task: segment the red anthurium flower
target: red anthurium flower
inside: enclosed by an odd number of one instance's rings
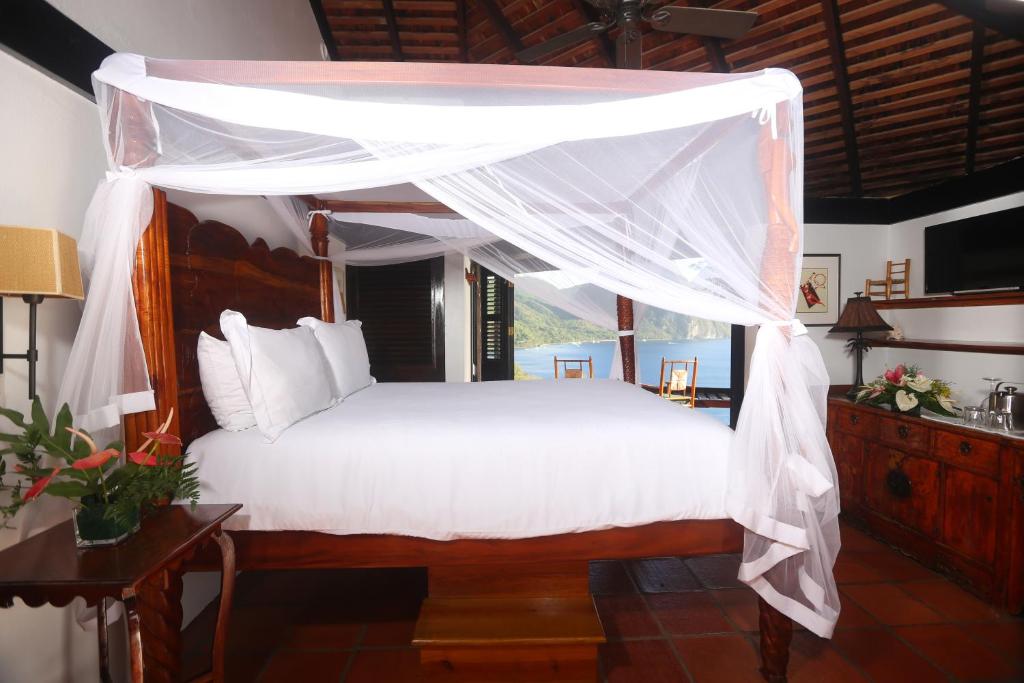
[[[901,364],[892,370],[886,370],[884,374],[885,379],[893,384],[898,385],[904,374],[906,368]]]
[[[151,432],[143,432],[143,435],[149,439],[163,445],[183,445],[179,437],[175,435],[157,431]]]
[[[157,456],[144,451],[138,451],[127,454],[128,459],[135,464],[145,466],[152,466],[157,464]]]
[[[97,468],[102,466],[113,457],[119,456],[119,451],[115,449],[107,449],[77,460],[72,464],[72,468],[78,470],[83,470]]]
[[[28,490],[23,499],[24,501],[28,501],[36,497],[43,492],[43,491],[53,478],[60,472],[61,468],[58,467],[53,469],[51,473],[35,482],[32,487]]]

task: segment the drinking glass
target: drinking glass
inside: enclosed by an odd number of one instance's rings
[[[989,426],[994,429],[1002,431],[1006,430],[1006,426],[1008,415],[1007,413],[993,411],[989,413]]]
[[[985,426],[987,419],[987,417],[980,407],[974,406],[968,406],[963,408],[963,421],[966,426],[973,427]]]

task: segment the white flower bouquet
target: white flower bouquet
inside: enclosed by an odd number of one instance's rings
[[[928,378],[917,366],[907,366],[900,364],[894,369],[887,369],[880,377],[861,387],[854,401],[877,405],[889,405],[894,411],[909,414],[920,414],[922,407],[945,416],[956,416],[956,407],[953,403],[949,384],[941,380]]]

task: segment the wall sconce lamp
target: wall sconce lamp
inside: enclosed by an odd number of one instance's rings
[[[36,397],[36,366],[38,355],[36,341],[37,307],[45,297],[83,299],[84,295],[75,239],[52,229],[0,226],[0,356],[0,373],[3,373],[3,360],[12,359],[28,360],[28,393],[30,401]],[[27,352],[22,354],[9,354],[3,351],[3,297],[20,296],[29,306],[29,344]]]
[[[848,299],[835,326],[830,329],[829,333],[852,332],[856,334],[855,338],[848,340],[847,345],[855,355],[856,363],[856,376],[853,384],[847,395],[851,400],[856,396],[860,388],[864,384],[863,375],[863,353],[871,349],[871,340],[863,336],[863,332],[876,331],[888,331],[892,329],[879,315],[869,296],[862,296],[862,292],[855,292],[855,296]]]

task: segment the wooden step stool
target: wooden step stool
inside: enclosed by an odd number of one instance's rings
[[[430,595],[422,605],[412,644],[419,648],[422,673],[427,681],[505,681],[510,682],[565,681],[592,683],[597,680],[597,647],[605,641],[603,629],[586,581],[586,564],[504,567],[505,575],[494,576],[495,567],[460,567],[430,568]]]

